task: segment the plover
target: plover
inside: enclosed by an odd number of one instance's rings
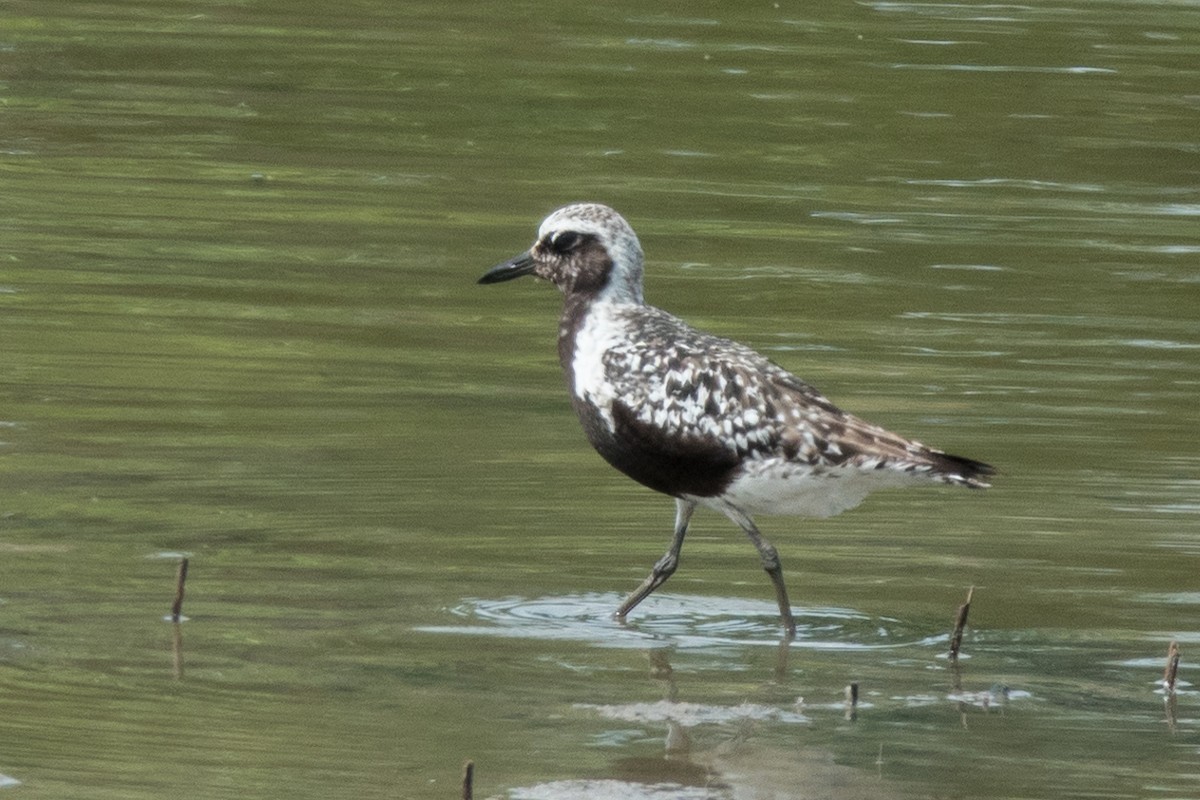
[[[787,636],[794,637],[796,629],[777,551],[760,533],[751,515],[778,514],[827,517],[856,506],[873,490],[925,482],[985,489],[992,466],[925,446],[844,412],[808,384],[745,345],[700,331],[643,300],[643,251],[631,226],[613,209],[597,203],[576,203],[556,210],[543,221],[531,249],[488,270],[478,281],[487,285],[531,274],[556,284],[565,298],[558,334],[558,350],[574,408],[592,445],[611,465],[639,483],[675,498],[676,518],[670,547],[648,576],[621,604],[615,614],[620,620],[675,573],[691,517],[698,506],[715,509],[737,524],[754,544],[773,586]]]

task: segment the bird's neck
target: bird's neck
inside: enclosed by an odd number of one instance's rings
[[[570,373],[575,356],[577,339],[580,330],[588,324],[589,319],[599,315],[608,318],[614,324],[621,316],[614,313],[618,309],[644,305],[639,294],[635,299],[619,294],[601,291],[597,293],[569,293],[564,296],[564,303],[559,325],[558,346],[560,362],[565,370]]]
[[[560,362],[569,377],[574,354],[576,338],[588,315],[597,301],[595,293],[569,293],[564,295],[564,302],[562,314],[560,318],[558,337],[558,347]]]

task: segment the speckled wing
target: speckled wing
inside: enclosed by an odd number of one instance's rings
[[[676,465],[684,453],[699,461],[695,470],[712,478],[703,495],[721,490],[734,468],[749,461],[777,460],[810,466],[819,471],[846,468],[859,471],[884,470],[977,487],[988,485],[981,478],[992,471],[985,464],[946,454],[897,435],[840,410],[813,387],[742,344],[696,331],[664,312],[643,319],[639,336],[605,354],[605,369],[614,387],[613,414],[619,439],[635,442],[640,451],[669,451],[679,456],[672,459]]]

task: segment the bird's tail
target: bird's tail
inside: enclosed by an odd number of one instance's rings
[[[996,469],[992,465],[965,457],[943,453],[936,453],[932,457],[935,463],[935,470],[944,482],[979,489],[989,488],[991,484],[986,479],[996,474]]]

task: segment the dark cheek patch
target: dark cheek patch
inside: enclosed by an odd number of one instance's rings
[[[606,284],[613,268],[613,263],[604,247],[594,240],[586,243],[573,253],[565,270],[573,274],[572,287],[573,291],[594,294],[599,292]]]

